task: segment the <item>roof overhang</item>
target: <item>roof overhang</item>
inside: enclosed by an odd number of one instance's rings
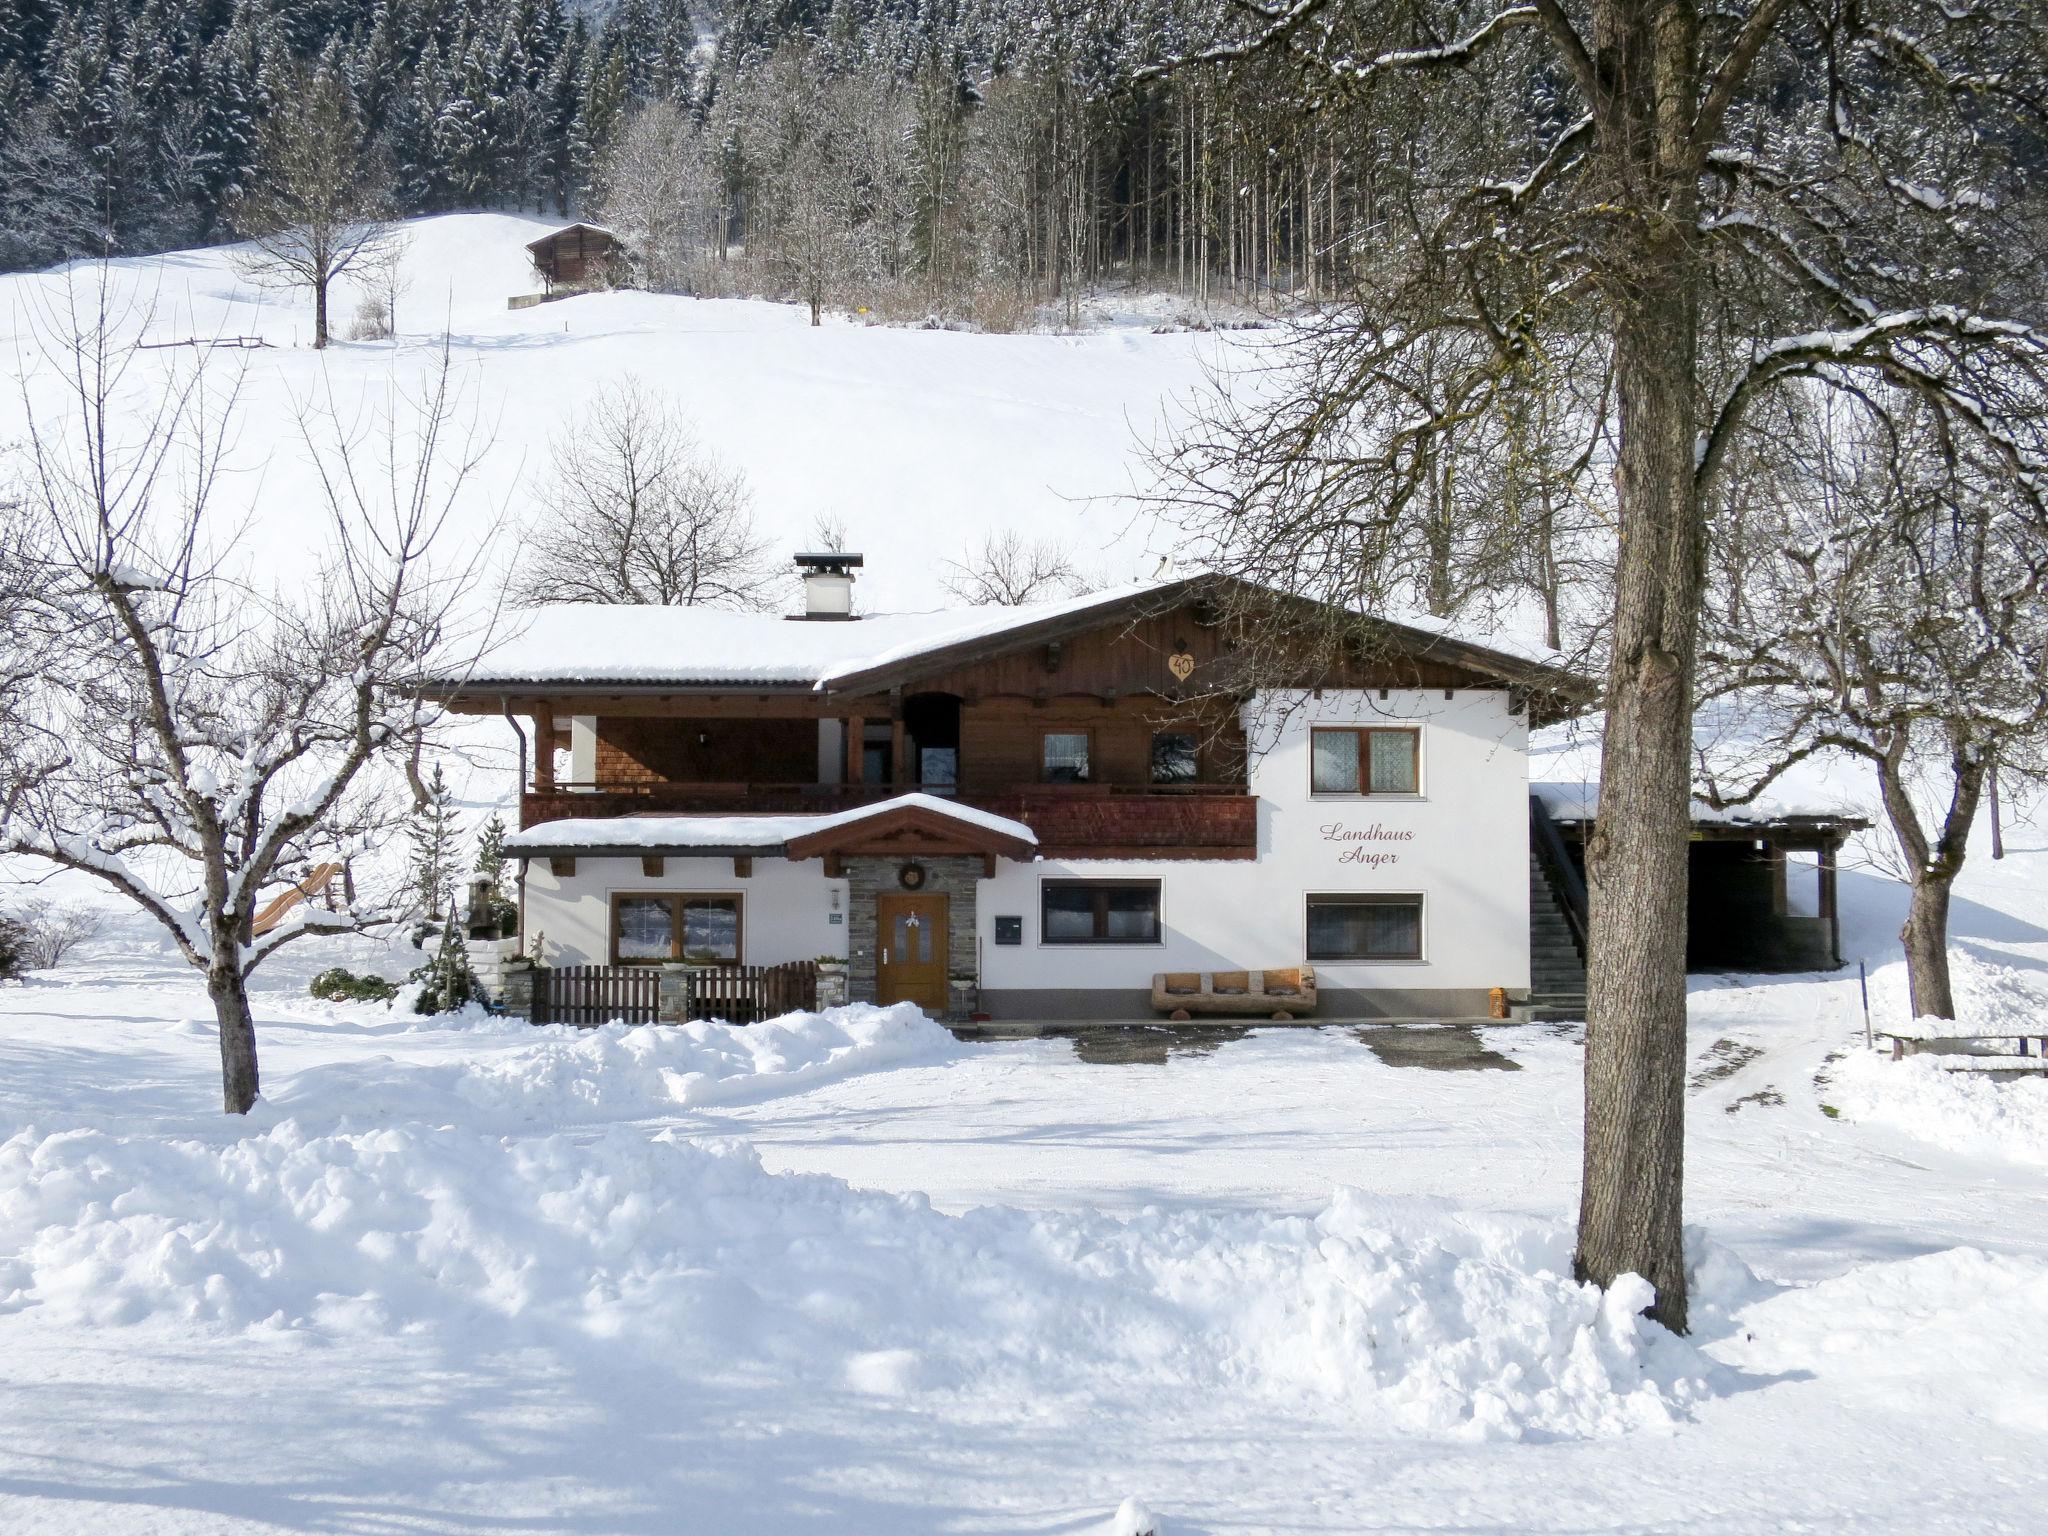
[[[821,814],[773,816],[668,815],[563,820],[543,823],[508,837],[505,851],[519,858],[694,856],[823,858],[832,874],[843,856],[962,856],[982,858],[991,871],[998,856],[1027,861],[1039,852],[1036,836],[1027,825],[921,793],[911,793],[849,811]]]

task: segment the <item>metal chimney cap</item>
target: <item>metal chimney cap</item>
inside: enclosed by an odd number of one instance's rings
[[[799,553],[794,556],[794,563],[802,568],[824,572],[844,573],[852,569],[864,567],[864,556],[857,553]]]

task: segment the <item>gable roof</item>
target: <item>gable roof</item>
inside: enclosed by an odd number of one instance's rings
[[[519,631],[490,650],[465,679],[448,681],[447,696],[494,696],[514,689],[607,692],[726,688],[843,693],[877,692],[962,665],[1169,610],[1198,598],[1225,578],[1197,576],[1134,583],[1050,603],[974,606],[915,613],[865,615],[848,622],[823,622],[695,607],[583,604],[545,606],[525,612]],[[1569,670],[1558,653],[1509,638],[1462,635],[1439,620],[1373,618],[1416,656],[1458,664],[1509,683],[1581,698],[1591,696],[1592,683]]]
[[[580,230],[603,236],[616,244],[622,244],[615,232],[606,227],[580,221],[565,225],[527,243],[525,247],[531,252],[549,244],[563,236]]]

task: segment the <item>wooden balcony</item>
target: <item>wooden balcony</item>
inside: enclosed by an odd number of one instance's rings
[[[1046,858],[1252,859],[1257,853],[1257,800],[1242,785],[1187,785],[1031,784],[962,792],[958,802],[1030,825]],[[521,796],[521,829],[554,820],[646,815],[766,815],[831,813],[913,792],[916,786],[864,785],[684,783],[643,781],[582,785],[561,784]]]

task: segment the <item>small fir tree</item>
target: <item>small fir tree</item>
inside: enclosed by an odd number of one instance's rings
[[[477,915],[486,916],[502,935],[515,932],[518,924],[518,908],[505,889],[507,858],[504,843],[506,828],[502,817],[494,811],[479,830],[474,874],[489,883],[487,913]]]
[[[482,989],[468,962],[467,951],[452,910],[443,921],[441,938],[434,957],[412,973],[408,979],[422,984],[413,1004],[416,1014],[426,1015],[457,1011],[472,1001],[482,999]]]
[[[458,832],[452,796],[441,767],[437,762],[426,785],[426,798],[415,810],[407,833],[410,850],[410,876],[420,911],[429,922],[438,922],[452,910],[453,883],[457,864]]]

